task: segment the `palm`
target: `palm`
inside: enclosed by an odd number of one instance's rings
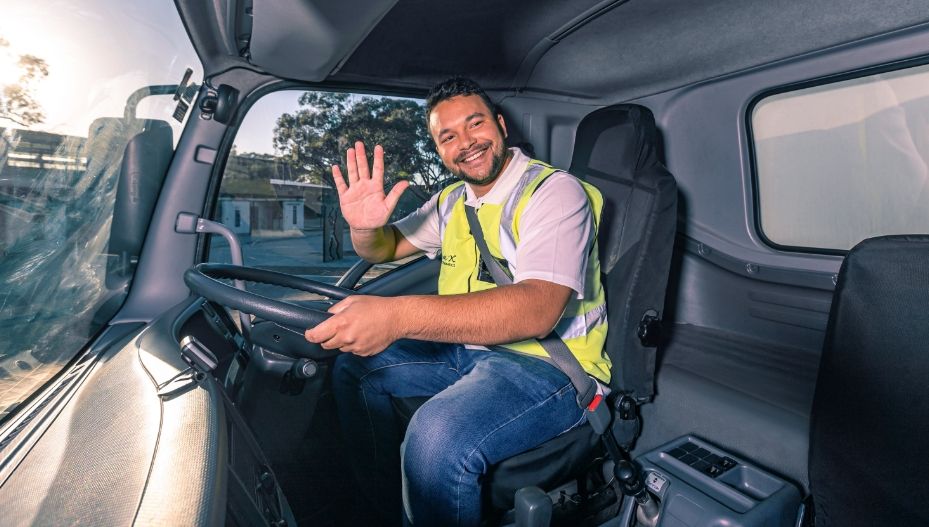
[[[333,166],[333,176],[339,196],[342,215],[352,229],[374,229],[385,226],[399,199],[400,195],[408,187],[408,182],[398,182],[387,195],[384,191],[384,175],[383,150],[379,145],[375,147],[373,167],[368,166],[364,145],[359,141],[354,148],[347,151],[347,163],[348,181],[344,180],[339,166]]]
[[[356,229],[372,229],[385,225],[391,214],[393,207],[388,206],[382,184],[374,182],[372,178],[366,181],[353,183],[339,196],[342,213],[349,226]]]

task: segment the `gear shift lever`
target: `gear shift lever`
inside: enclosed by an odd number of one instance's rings
[[[614,475],[621,484],[623,493],[633,498],[637,502],[636,518],[637,524],[643,527],[656,527],[659,514],[659,510],[657,502],[646,489],[639,467],[634,463],[626,460],[622,460],[614,465]]]

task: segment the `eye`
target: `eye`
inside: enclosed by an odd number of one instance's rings
[[[455,137],[452,135],[446,135],[440,139],[440,142],[444,144],[447,143]]]
[[[475,128],[480,126],[482,125],[484,121],[482,120],[477,120],[472,123],[471,128]]]

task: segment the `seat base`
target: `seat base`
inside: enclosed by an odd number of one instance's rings
[[[605,455],[600,439],[587,423],[557,437],[533,449],[508,459],[492,467],[486,477],[484,486],[487,496],[494,507],[499,509],[508,510],[514,506],[514,494],[522,487],[537,486],[548,492],[564,482],[582,476],[598,459],[602,459]],[[429,398],[423,397],[415,398],[394,398],[394,406],[405,428],[415,411]]]

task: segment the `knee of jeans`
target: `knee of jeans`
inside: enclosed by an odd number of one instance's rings
[[[457,478],[463,471],[479,474],[485,471],[482,457],[475,452],[476,445],[469,441],[455,417],[443,412],[441,405],[427,403],[417,410],[409,424],[404,442],[403,461],[404,476],[414,484],[423,485],[436,484],[451,477]]]
[[[345,353],[336,357],[332,367],[332,378],[333,388],[337,391],[342,387],[347,387],[354,390],[358,390],[359,381],[362,376],[368,370],[360,362],[362,358],[352,354]]]

